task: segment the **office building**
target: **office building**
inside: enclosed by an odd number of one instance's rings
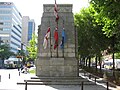
[[[22,19],[22,43],[25,45],[27,45],[28,41],[28,23],[30,19],[29,16],[23,16]]]
[[[0,44],[6,43],[10,45],[11,49],[12,52],[17,53],[18,49],[19,48],[21,47],[21,43],[22,27],[22,16],[21,14],[16,7],[13,2],[0,2],[0,41],[2,41]]]
[[[35,31],[35,23],[33,19],[31,19],[30,21],[29,19],[28,26],[28,41],[32,39],[32,35]]]
[[[23,16],[22,21],[22,42],[24,45],[28,45],[30,40],[32,39],[32,35],[35,31],[35,23],[33,19],[30,20],[29,16]]]

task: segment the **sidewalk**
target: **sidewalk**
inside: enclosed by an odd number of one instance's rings
[[[8,89],[9,90],[20,90],[16,88],[18,88],[17,82],[22,82],[25,80],[23,79],[28,79],[32,76],[35,76],[33,75],[20,73],[20,75],[19,77],[19,73],[17,69],[1,69],[0,71],[1,79],[0,86],[0,90]],[[23,90],[25,89],[20,89]]]
[[[4,69],[0,69],[1,80],[0,85],[0,90],[25,90],[25,85],[17,85],[17,82],[25,82],[23,81],[32,78],[30,77],[35,77],[35,75],[33,74],[26,74],[20,73],[20,77],[19,74],[19,73],[17,69],[11,69],[13,70],[6,69],[8,70]],[[27,88],[27,90],[44,90],[42,89],[47,90],[81,90],[81,86],[79,85],[28,85]],[[83,90],[106,90],[106,88],[101,85],[85,85]],[[113,90],[118,90],[116,89],[110,89]],[[9,76],[10,73],[10,78]]]
[[[98,76],[93,75],[90,79],[90,76],[89,78],[90,73],[83,71],[85,70],[80,69],[79,73],[79,77],[80,75],[81,77],[86,79],[92,82],[95,82],[95,78],[96,77],[96,82],[97,85],[100,85],[106,88],[107,88],[107,82],[102,78],[97,77]],[[115,89],[115,85],[111,84],[113,83],[108,82],[109,90],[120,90],[120,87],[118,86],[117,85]],[[95,76],[94,78],[93,76],[94,76]],[[111,87],[111,85],[112,85],[112,86]]]

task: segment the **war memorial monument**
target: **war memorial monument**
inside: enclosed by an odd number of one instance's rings
[[[36,75],[39,77],[77,77],[78,75],[78,60],[76,59],[77,51],[77,36],[74,25],[74,20],[72,10],[72,4],[60,4],[56,5],[58,6],[57,10],[58,10],[59,19],[57,23],[56,22],[54,12],[54,8],[55,8],[54,4],[44,4],[43,7],[43,14],[41,20],[41,25],[39,26],[38,33],[38,56],[36,62]],[[49,30],[50,34],[50,35],[48,39],[47,40],[47,48],[46,46],[44,49],[43,44],[45,38],[46,32],[47,34]],[[54,38],[55,38],[54,34],[56,27],[57,26],[58,37],[57,38],[58,40],[56,48],[55,47],[55,43],[56,43]],[[63,46],[61,47],[60,45],[62,42],[63,37],[61,36],[63,35],[62,30],[64,30],[64,36],[65,34]]]

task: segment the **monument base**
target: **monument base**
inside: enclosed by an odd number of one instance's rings
[[[36,60],[36,67],[37,65],[36,70],[36,75],[39,77],[77,77],[78,75],[78,64],[77,66],[78,60],[75,58],[47,58],[43,57],[45,58],[39,58],[39,60]]]

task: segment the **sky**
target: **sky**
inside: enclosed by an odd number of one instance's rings
[[[55,0],[0,0],[0,2],[13,2],[17,8],[18,10],[22,15],[23,16],[28,16],[31,18],[29,19],[34,19],[36,26],[36,31],[38,27],[38,25],[42,24],[41,23],[41,19],[43,11],[43,4],[54,4],[55,2]],[[57,4],[73,4],[73,13],[78,13],[82,7],[87,7],[89,5],[88,2],[90,0],[56,0]]]

